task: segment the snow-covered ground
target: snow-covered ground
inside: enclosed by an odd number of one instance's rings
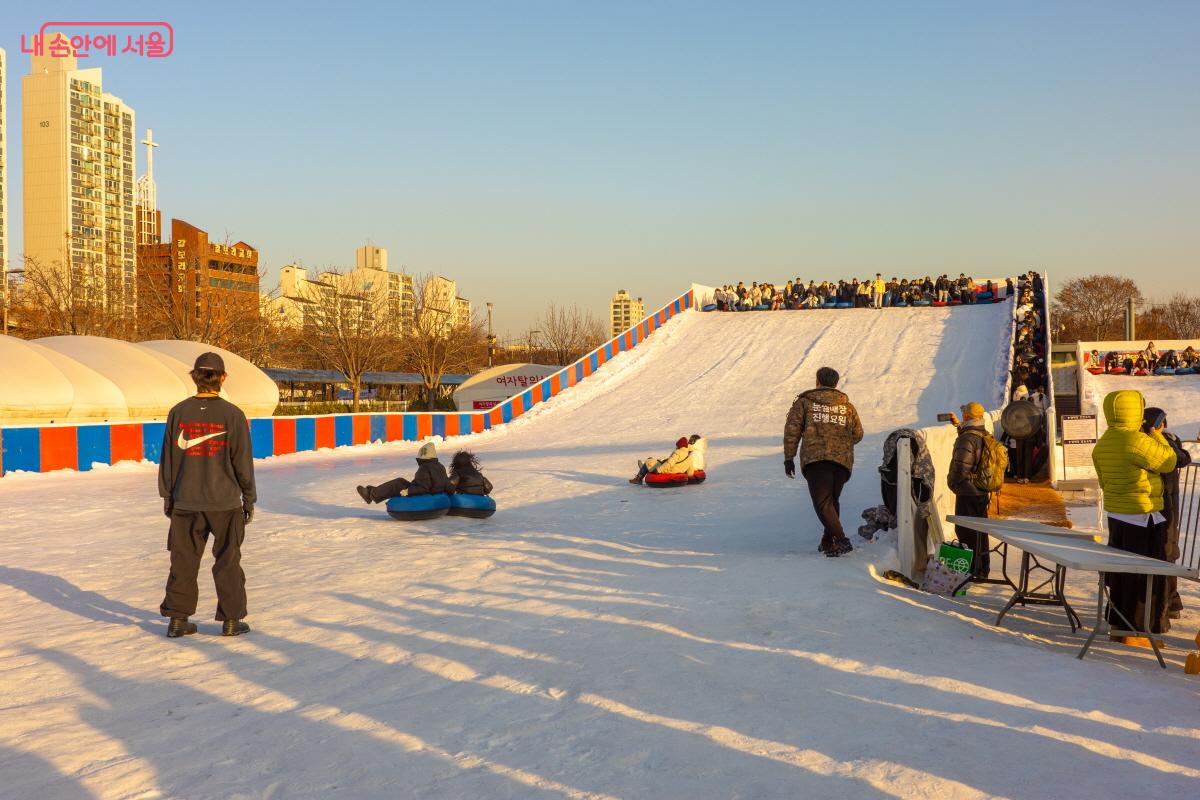
[[[1081,403],[1086,413],[1097,413],[1099,432],[1103,432],[1107,426],[1103,417],[1103,399],[1112,391],[1133,389],[1141,392],[1146,399],[1147,406],[1157,406],[1167,411],[1170,429],[1185,440],[1196,440],[1200,430],[1200,375],[1163,376],[1092,375],[1085,372],[1081,394]]]
[[[892,554],[887,538],[834,561],[814,553],[820,534],[803,483],[783,476],[780,442],[785,409],[825,363],[841,369],[868,431],[842,509],[851,531],[862,508],[880,502],[876,466],[885,433],[975,400],[996,406],[1004,357],[992,343],[1010,319],[1005,305],[990,308],[684,315],[589,380],[502,429],[466,441],[481,454],[502,510],[492,519],[397,523],[359,501],[353,485],[412,472],[414,444],[378,445],[259,461],[260,511],[244,546],[253,633],[238,639],[219,638],[211,586],[201,579],[201,635],[170,642],[156,611],[166,573],[165,533],[151,465],[125,465],[84,474],[15,475],[0,481],[0,796],[7,798],[509,798],[1046,797],[1185,796],[1200,787],[1200,681],[1160,669],[1142,652],[1100,643],[1085,662],[1072,658],[1079,644],[1056,609],[1018,610],[1000,630],[990,624],[1003,599],[994,591],[951,602],[875,578]],[[626,485],[638,456],[666,453],[675,438],[695,432],[711,437],[709,480],[704,486],[656,491]],[[1167,642],[1177,647],[1200,623],[1197,592],[1187,586],[1188,615]],[[1092,578],[1080,575],[1075,595],[1085,618]]]

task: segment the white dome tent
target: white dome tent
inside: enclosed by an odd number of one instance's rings
[[[156,341],[138,344],[93,336],[58,336],[29,341],[9,336],[0,336],[0,420],[7,424],[50,424],[64,422],[116,422],[162,420],[173,405],[194,393],[195,388],[188,374],[197,355],[210,351],[221,354],[230,377],[222,394],[252,416],[271,416],[278,402],[278,389],[273,380],[248,361],[228,351],[201,343],[185,341]]]

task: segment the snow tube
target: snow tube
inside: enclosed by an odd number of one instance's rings
[[[1155,375],[1163,376],[1168,375],[1172,376],[1177,374],[1177,369],[1173,368],[1167,368],[1157,368],[1154,372]]]
[[[449,506],[448,515],[484,519],[493,515],[497,508],[495,500],[489,496],[469,494],[454,494],[449,496]]]
[[[715,311],[717,308],[717,304],[707,304],[702,307],[701,311],[708,312]]]
[[[907,303],[902,302],[898,302],[893,305],[893,307],[895,307],[902,308],[907,307]]]
[[[757,310],[759,311],[771,309],[769,305],[760,304],[753,307],[753,310]]]
[[[819,307],[823,308],[830,309],[839,307],[836,302],[826,302]]]
[[[946,301],[934,301],[930,302],[926,302],[925,305],[931,305],[935,307],[943,307],[947,305]]]
[[[835,307],[841,309],[854,307],[852,303],[836,303]]]
[[[963,304],[961,300],[952,300],[947,303],[947,305],[954,306],[958,306]]]
[[[387,502],[387,512],[394,519],[405,521],[425,520],[445,516],[450,506],[450,498],[446,493],[412,496],[401,496],[390,498]]]
[[[1122,367],[1117,367],[1109,370],[1109,374],[1115,374],[1122,375],[1126,374],[1126,369]]]
[[[1103,368],[1095,367],[1091,367],[1087,368],[1088,373],[1095,375],[1104,374]]]
[[[1196,374],[1196,369],[1192,367],[1188,367],[1184,368],[1178,368],[1174,371],[1174,375],[1178,376],[1183,375],[1189,375]]]
[[[976,298],[978,301],[989,300],[993,298],[993,292],[979,292],[976,294]]]
[[[706,477],[704,471],[699,470],[689,477],[686,473],[668,474],[651,473],[646,475],[644,481],[645,485],[658,488],[699,484],[704,482]]]
[[[912,303],[913,306],[918,306],[925,307],[931,305],[931,301],[927,300],[917,300]]]

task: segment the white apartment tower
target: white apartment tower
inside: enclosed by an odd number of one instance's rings
[[[8,171],[7,148],[7,67],[5,50],[0,47],[0,308],[7,308],[9,302],[8,291],[9,247],[10,247],[8,221]]]
[[[23,77],[24,251],[31,269],[56,269],[78,298],[100,304],[111,313],[132,316],[136,309],[135,152],[135,112],[119,98],[104,92],[100,68],[78,69],[75,56],[32,55],[32,71]]]
[[[616,337],[640,322],[644,317],[644,303],[641,297],[634,299],[625,289],[619,289],[610,302],[611,337]]]

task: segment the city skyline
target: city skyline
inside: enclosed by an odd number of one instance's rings
[[[533,2],[501,10],[473,4],[439,8],[361,4],[317,22],[222,3],[168,14],[177,34],[176,50],[168,59],[94,58],[108,85],[138,112],[139,136],[150,126],[163,144],[156,167],[159,209],[260,248],[270,288],[284,264],[343,265],[349,248],[369,240],[391,250],[394,270],[453,275],[477,303],[495,302],[497,332],[516,336],[551,302],[579,304],[600,318],[615,287],[627,286],[654,307],[689,283],[861,277],[875,272],[1004,274],[1039,266],[1057,280],[1097,271],[1133,275],[1154,298],[1181,288],[1196,266],[1196,139],[1200,124],[1193,96],[1200,60],[1187,43],[1200,11],[1179,3],[1136,9],[1078,4],[1014,4],[967,13],[938,5],[868,5],[845,11],[803,5],[561,7]],[[19,35],[32,35],[48,15],[18,8],[0,11],[7,67],[9,191],[21,186],[19,78],[30,71]],[[24,252],[20,199],[9,205],[10,258]],[[94,18],[83,3],[62,3],[52,10],[57,19]],[[136,19],[139,6],[115,4],[105,16]]]

